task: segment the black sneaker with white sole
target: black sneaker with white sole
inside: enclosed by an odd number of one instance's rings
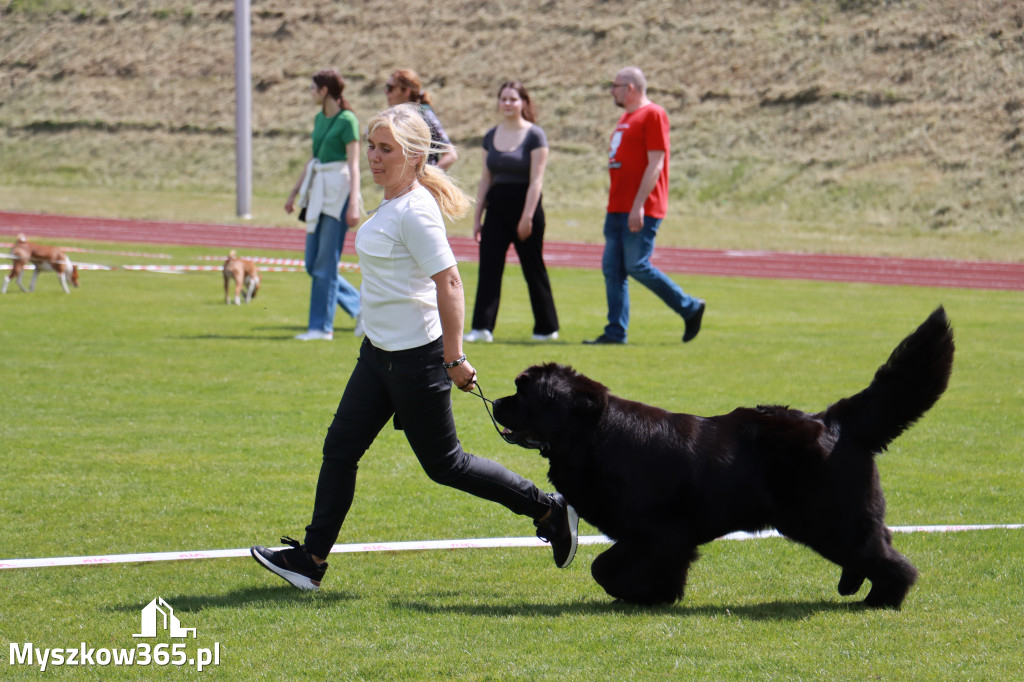
[[[290,537],[281,537],[281,542],[290,546],[290,549],[272,550],[262,546],[253,546],[250,551],[254,559],[264,567],[282,578],[297,588],[304,590],[318,590],[322,579],[328,567],[328,563],[317,564],[306,547]]]
[[[555,493],[550,496],[552,503],[551,513],[543,522],[535,521],[538,537],[551,544],[553,550],[555,563],[560,568],[566,568],[573,561],[577,548],[579,516],[573,507],[566,502],[561,494]]]

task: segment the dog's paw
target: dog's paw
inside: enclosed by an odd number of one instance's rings
[[[905,591],[880,590],[873,587],[863,602],[868,607],[878,609],[888,609],[899,610],[905,598]]]
[[[838,591],[841,596],[850,596],[857,593],[865,580],[865,576],[861,574],[856,574],[847,569],[844,569],[841,576],[838,586]]]

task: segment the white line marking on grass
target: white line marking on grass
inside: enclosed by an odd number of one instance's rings
[[[123,563],[136,563],[242,557],[251,555],[249,548],[236,549],[83,556],[0,560],[0,569],[33,568]],[[523,547],[544,547],[546,543],[535,537],[508,537],[504,538],[488,538],[345,544],[334,545],[330,553],[355,553],[492,548]],[[1024,530],[1024,524],[981,524],[977,525],[938,525],[890,527],[894,533],[946,533],[989,530]],[[751,533],[739,532],[727,534],[721,540],[748,540],[764,538],[783,537],[775,529]],[[579,536],[578,542],[582,545],[611,543],[610,539],[603,535]]]

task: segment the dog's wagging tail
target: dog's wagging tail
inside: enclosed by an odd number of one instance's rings
[[[874,457],[927,412],[945,391],[952,369],[954,346],[952,329],[943,307],[938,308],[890,354],[867,388],[814,414],[780,406],[740,407],[727,414],[709,417],[672,412],[612,395],[606,387],[571,368],[553,363],[529,367],[516,378],[516,394],[494,401],[494,418],[504,426],[508,441],[539,450],[549,460],[549,480],[582,517],[615,542],[592,563],[594,579],[614,598],[638,604],[668,604],[682,598],[688,571],[700,545],[734,531],[754,531],[772,527],[842,567],[838,588],[841,595],[857,594],[865,580],[872,584],[864,601],[868,606],[899,608],[918,575],[911,562],[892,546],[892,534],[884,522],[886,506]]]

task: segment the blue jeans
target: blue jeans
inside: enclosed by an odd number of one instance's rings
[[[347,228],[342,222],[327,215],[321,213],[315,232],[306,234],[305,253],[305,269],[312,279],[308,330],[332,332],[336,303],[352,317],[357,317],[361,309],[359,291],[338,274],[338,267]],[[347,208],[342,211],[343,217]]]
[[[608,323],[604,331],[605,336],[616,341],[626,341],[630,309],[627,277],[631,276],[649,289],[660,298],[675,312],[685,319],[695,314],[699,307],[700,301],[684,292],[682,288],[650,263],[656,234],[662,219],[645,216],[642,230],[636,233],[629,231],[627,213],[607,213],[604,227],[605,247],[602,260],[602,269],[605,279],[608,310]]]

